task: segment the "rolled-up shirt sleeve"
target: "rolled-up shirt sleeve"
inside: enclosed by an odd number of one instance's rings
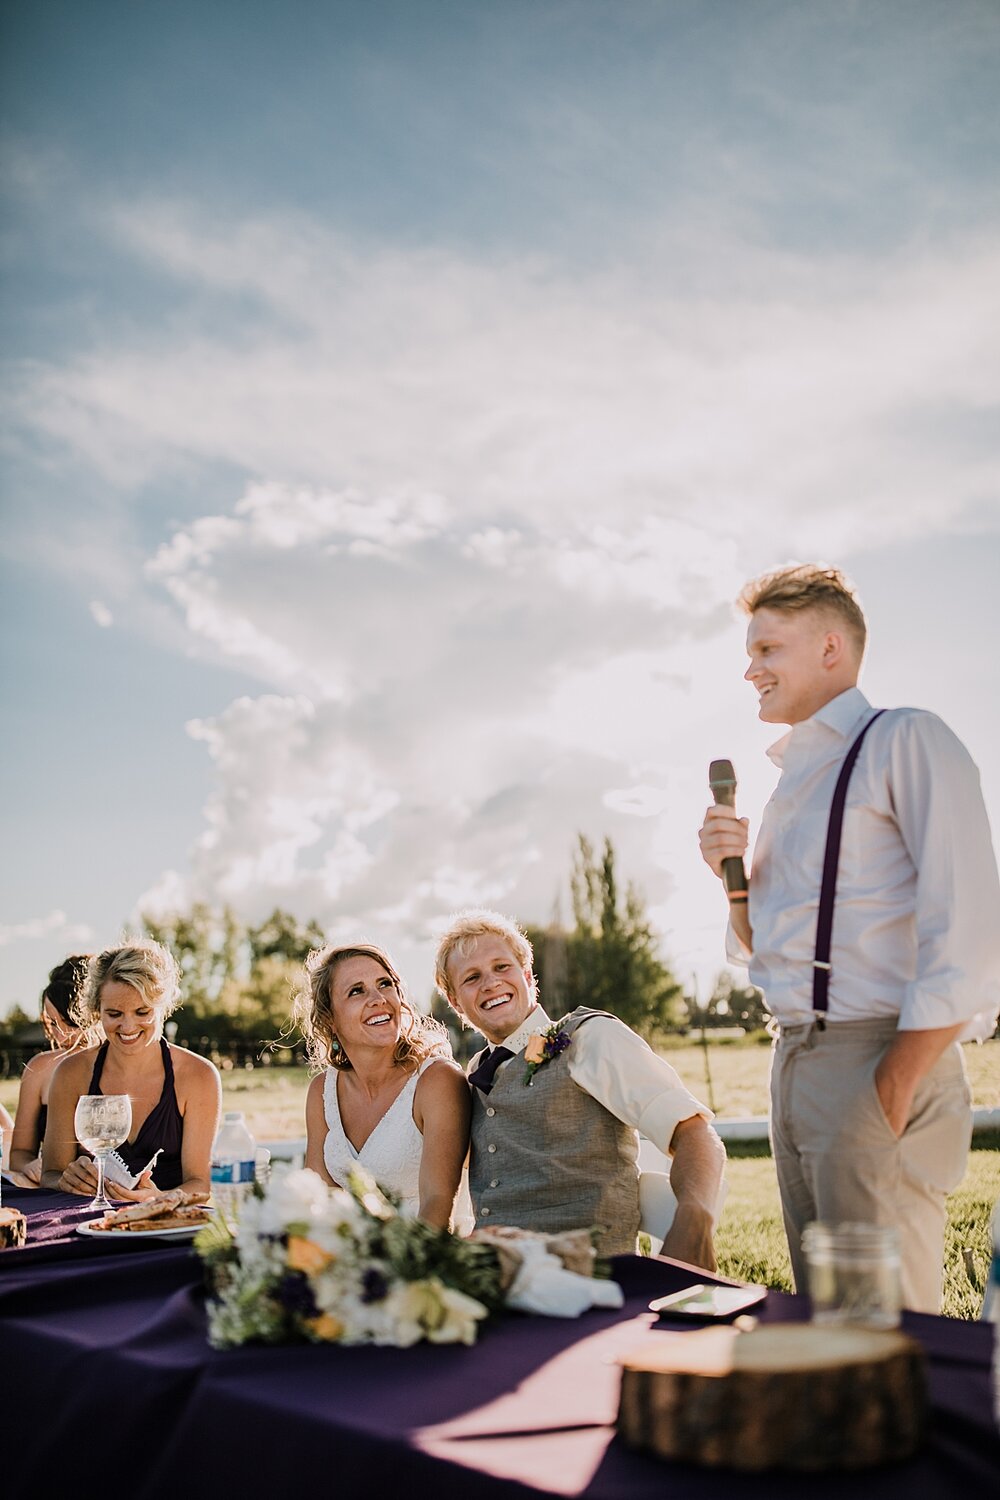
[[[748,965],[753,956],[752,951],[737,934],[731,920],[727,924],[725,943],[726,958],[731,963],[744,967]]]
[[[667,1154],[678,1123],[699,1114],[709,1122],[715,1117],[685,1086],[674,1068],[653,1052],[649,1045],[622,1022],[610,1017],[593,1017],[577,1028],[567,1055],[569,1071],[573,1081],[625,1124],[636,1129]]]
[[[995,1015],[1000,1001],[1000,882],[977,767],[961,742],[941,720],[928,713],[903,724],[893,738],[890,755],[890,785],[897,825],[916,872],[914,919],[917,939],[916,975],[906,985],[899,1021],[901,1030],[937,1029],[974,1023],[978,1017]]]

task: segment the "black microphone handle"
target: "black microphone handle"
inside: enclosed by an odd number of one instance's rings
[[[738,893],[745,894],[748,890],[748,883],[743,858],[736,856],[723,859],[722,866],[722,878],[727,893],[731,896]]]
[[[735,809],[736,777],[731,761],[719,759],[711,761],[709,771],[709,785],[716,805],[723,805]],[[748,882],[742,857],[732,856],[723,860],[721,873],[725,890],[731,899],[747,900]]]

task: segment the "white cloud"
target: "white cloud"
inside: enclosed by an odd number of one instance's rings
[[[85,357],[21,370],[20,422],[116,477],[154,474],[180,461],[219,462],[290,480],[282,516],[248,490],[242,511],[279,549],[335,519],[315,510],[335,496],[341,522],[359,538],[390,547],[400,541],[398,506],[405,506],[408,526],[434,534],[451,513],[479,521],[471,547],[488,545],[543,513],[554,526],[641,522],[651,514],[672,525],[704,524],[767,551],[813,552],[822,538],[833,551],[947,526],[998,486],[1000,467],[985,443],[939,440],[997,402],[1000,335],[1000,243],[987,235],[873,257],[791,254],[755,242],[754,227],[712,221],[654,240],[648,261],[601,273],[517,258],[492,263],[442,250],[382,250],[300,219],[223,223],[182,203],[151,199],[115,210],[108,225],[154,272],[175,277],[195,294],[190,323],[182,313],[144,341],[100,347]],[[205,334],[204,295],[214,298],[213,335]],[[380,499],[367,515],[356,485]]]
[[[52,939],[57,936],[67,945],[90,942],[94,935],[92,929],[85,924],[70,922],[63,911],[56,909],[43,916],[12,924],[0,924],[0,948],[20,942]]]
[[[662,852],[662,820],[687,820],[671,851],[693,839],[691,803],[680,807],[671,763],[690,748],[680,726],[697,725],[705,709],[691,687],[722,633],[731,647],[740,634],[725,603],[738,581],[731,547],[689,523],[650,522],[630,532],[589,526],[568,539],[539,521],[485,531],[441,510],[365,497],[260,484],[234,507],[232,526],[203,518],[163,548],[148,571],[177,598],[212,599],[213,620],[188,612],[187,624],[226,656],[251,663],[272,690],[187,726],[208,748],[218,774],[184,895],[226,902],[257,916],[277,902],[317,916],[334,932],[371,931],[386,922],[419,948],[451,905],[487,903],[545,918],[564,886],[577,833],[613,836],[625,872],[640,872],[649,899],[668,903],[676,880]],[[384,548],[359,560],[350,550],[357,534],[393,510]],[[249,603],[266,652],[253,652],[237,628]],[[297,529],[280,532],[287,506]]]
[[[110,628],[114,622],[111,611],[102,601],[92,600],[89,606],[90,613],[97,625],[103,628]]]
[[[145,916],[160,918],[189,909],[194,899],[188,877],[173,869],[165,869],[160,874],[154,884],[145,891],[136,903],[132,916],[134,924],[137,928]]]
[[[227,223],[153,199],[118,211],[113,226],[149,268],[194,293],[192,306],[146,337],[24,372],[20,422],[113,479],[165,479],[180,465],[251,476],[166,539],[147,563],[145,588],[176,616],[187,650],[257,676],[262,691],[188,725],[213,761],[216,780],[187,872],[162,876],[143,899],[227,901],[252,916],[280,901],[346,935],[388,924],[419,946],[449,906],[486,901],[543,919],[563,886],[576,834],[614,837],[624,874],[637,876],[683,962],[707,945],[721,959],[721,911],[696,849],[708,759],[729,753],[745,773],[744,807],[760,808],[769,772],[740,673],[742,646],[729,604],[743,578],[788,557],[855,555],[888,539],[939,534],[996,500],[1000,468],[977,425],[999,396],[1000,242],[986,237],[871,259],[778,254],[723,222],[660,237],[645,264],[597,273],[515,258],[490,264],[444,251],[374,250],[304,221]]]

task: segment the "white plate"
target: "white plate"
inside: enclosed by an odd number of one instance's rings
[[[109,1240],[138,1242],[154,1240],[190,1240],[204,1227],[204,1223],[173,1227],[156,1230],[135,1231],[122,1228],[100,1229],[93,1221],[76,1225],[76,1232],[83,1236]]]

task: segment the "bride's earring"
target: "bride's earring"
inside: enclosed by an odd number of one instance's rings
[[[338,1038],[334,1036],[331,1041],[330,1046],[331,1058],[337,1058],[340,1054],[342,1049]]]

